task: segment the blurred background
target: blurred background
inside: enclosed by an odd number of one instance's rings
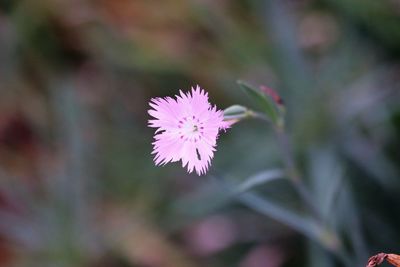
[[[0,266],[149,267],[196,267],[365,266],[368,257],[379,252],[400,253],[400,0],[288,0],[275,1],[239,0],[2,0],[0,7]],[[242,121],[220,137],[216,154],[207,176],[188,175],[178,163],[156,168],[151,157],[153,130],[147,127],[149,98],[172,95],[198,84],[209,92],[211,102],[222,109],[234,104],[254,106],[236,84],[237,79],[270,86],[279,92],[285,101],[288,115],[288,129],[301,172],[311,193],[310,197],[322,214],[322,223],[334,231],[346,261],[341,260],[334,251],[338,244],[313,240],[296,230],[297,219],[284,223],[267,205],[257,211],[233,197],[227,196],[216,178],[221,177],[232,184],[238,184],[257,172],[282,167],[282,160],[271,127],[258,121]],[[278,180],[252,189],[266,202],[304,216],[306,212],[294,189],[286,180]]]

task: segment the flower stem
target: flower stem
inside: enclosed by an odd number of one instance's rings
[[[293,150],[286,132],[285,129],[283,118],[276,123],[274,123],[267,117],[264,114],[250,110],[248,110],[247,113],[249,118],[259,119],[265,122],[273,124],[274,131],[282,156],[286,170],[287,177],[294,187],[303,202],[309,210],[318,228],[323,230],[317,238],[321,245],[336,256],[338,260],[342,262],[344,266],[352,266],[352,262],[348,254],[344,249],[343,245],[336,232],[326,227],[323,216],[314,201],[311,193],[308,189],[295,163]],[[253,205],[249,205],[247,198],[246,204],[254,209],[258,209]],[[253,202],[249,204],[254,204]]]
[[[285,165],[288,177],[291,182],[306,206],[310,210],[311,214],[319,225],[323,227],[324,223],[324,219],[322,214],[311,197],[311,193],[306,186],[299,172],[295,163],[293,150],[286,132],[284,126],[275,126],[274,130]],[[326,234],[324,239],[323,235],[320,240],[322,244],[325,244],[326,248],[336,255],[339,260],[342,261],[345,266],[351,266],[351,262],[347,254],[343,249],[343,247],[336,233],[326,229]]]
[[[287,133],[285,131],[284,127],[274,127],[275,133],[281,152],[285,164],[287,174],[289,179],[292,183],[295,189],[306,205],[315,218],[321,221],[323,220],[321,213],[318,209],[311,197],[311,194],[305,185],[303,180],[296,166],[293,156],[293,151],[289,141]]]

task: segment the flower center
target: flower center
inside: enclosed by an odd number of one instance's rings
[[[204,134],[204,129],[203,122],[199,121],[201,120],[195,116],[186,116],[181,119],[178,124],[180,138],[186,141],[196,142],[201,139],[203,134]]]

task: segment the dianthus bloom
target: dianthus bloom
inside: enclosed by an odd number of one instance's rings
[[[156,154],[154,160],[156,165],[164,165],[170,162],[182,161],[182,167],[186,166],[189,173],[195,170],[198,175],[205,174],[209,167],[214,154],[219,131],[229,127],[229,123],[224,122],[223,112],[210,104],[208,100],[208,94],[198,86],[196,88],[192,88],[190,92],[184,93],[180,90],[180,95],[176,95],[176,99],[169,97],[151,99],[150,103],[151,109],[147,112],[156,119],[149,120],[149,126],[157,129],[155,132],[152,154]]]

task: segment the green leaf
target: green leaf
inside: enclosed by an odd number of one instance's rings
[[[325,237],[326,235],[330,239],[336,237],[332,237],[330,232],[323,228],[318,222],[311,218],[303,216],[295,212],[269,200],[266,198],[261,197],[257,194],[250,192],[246,192],[242,194],[236,195],[236,200],[240,202],[240,203],[257,212],[268,217],[270,217],[284,224],[301,233],[308,238],[317,242],[327,249],[331,251],[331,246]]]
[[[238,83],[238,84],[250,97],[259,107],[266,116],[276,125],[279,119],[279,115],[277,111],[276,104],[269,97],[259,90],[258,89],[243,81],[240,80],[236,82]]]
[[[243,182],[237,186],[236,185],[235,192],[238,193],[242,193],[250,190],[258,186],[284,177],[285,176],[285,172],[283,170],[279,169],[274,169],[272,170],[268,170],[260,172],[248,178]]]

